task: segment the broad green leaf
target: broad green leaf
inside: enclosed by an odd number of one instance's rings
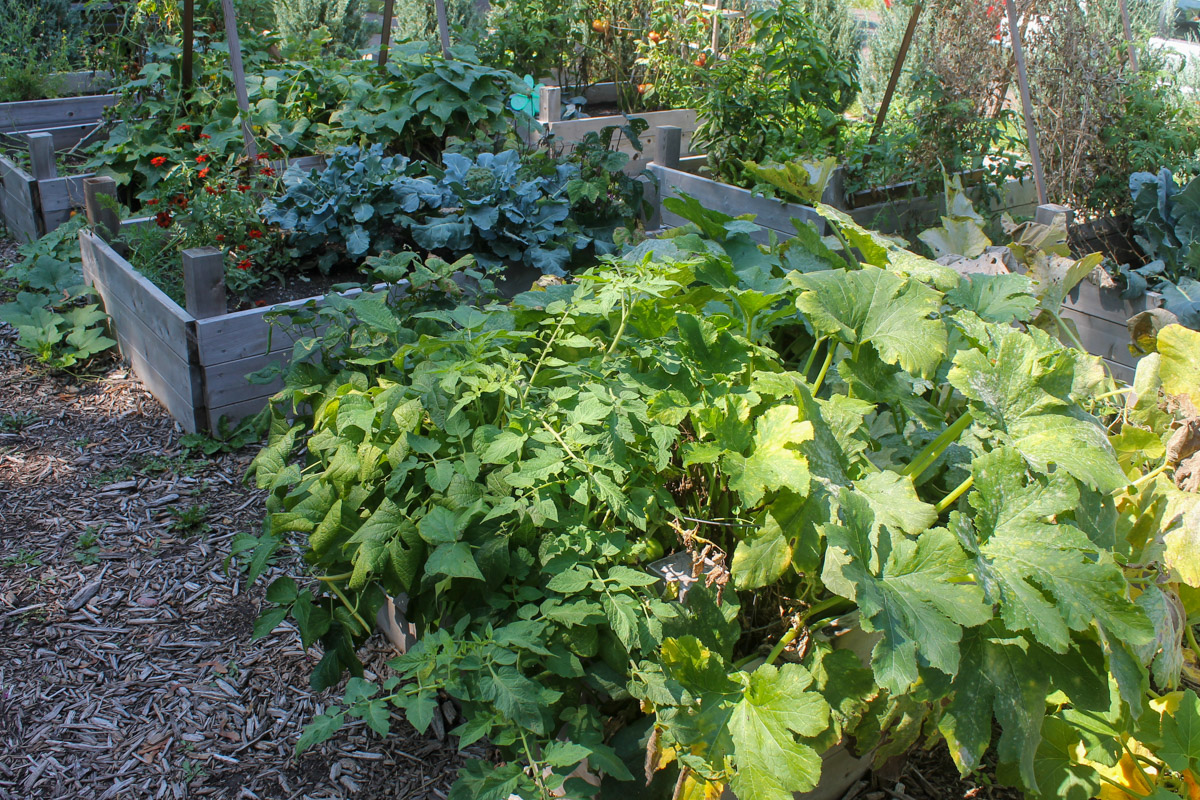
[[[1162,747],[1157,754],[1173,769],[1180,772],[1186,770],[1200,773],[1200,699],[1195,692],[1189,689],[1185,693],[1175,711],[1164,714],[1162,721]]]
[[[1068,294],[1074,289],[1076,285],[1094,270],[1104,260],[1101,253],[1093,253],[1077,261],[1057,255],[1038,252],[1030,257],[1028,275],[1034,281],[1034,290],[1040,299],[1044,308],[1057,312]]]
[[[737,544],[732,563],[732,573],[736,587],[740,590],[760,588],[772,584],[782,576],[791,561],[792,549],[775,517],[768,514],[762,526]]]
[[[787,276],[793,284],[804,290],[796,300],[797,307],[818,332],[835,337],[856,352],[862,344],[871,344],[885,362],[895,364],[916,375],[931,376],[946,355],[947,335],[945,324],[932,316],[941,308],[941,294],[917,281],[903,278],[878,268],[865,266],[858,271],[832,271],[804,274],[793,272]]]
[[[857,603],[863,614],[863,629],[883,633],[872,654],[872,665],[880,685],[899,695],[918,679],[918,654],[923,661],[951,676],[959,669],[958,643],[964,626],[980,625],[991,618],[991,610],[983,601],[983,592],[968,580],[971,562],[951,533],[941,528],[927,530],[915,540],[880,526],[867,498],[844,488],[841,494],[842,522],[825,528],[829,546],[822,577],[828,589]]]
[[[884,470],[870,475],[854,483],[854,490],[868,501],[875,516],[876,524],[888,527],[895,531],[916,536],[936,523],[938,515],[934,507],[920,500],[915,491],[911,479],[888,470]]]
[[[820,777],[821,757],[811,746],[798,741],[796,737],[813,737],[822,732],[828,723],[829,706],[818,692],[810,690],[812,678],[799,664],[786,664],[779,668],[766,664],[751,673],[743,698],[734,708],[727,724],[733,746],[736,771],[730,786],[738,796],[760,800],[792,800],[793,793],[812,790]]]
[[[426,575],[476,579],[483,582],[484,578],[476,563],[469,545],[463,542],[439,544],[430,554],[425,564]]]
[[[1096,644],[1081,644],[1066,655],[1058,655],[1025,638],[1006,631],[998,622],[966,631],[961,644],[962,664],[951,686],[951,698],[939,726],[960,769],[977,770],[992,739],[993,715],[1002,730],[996,751],[1001,761],[1017,765],[1023,781],[1032,789],[1039,788],[1034,766],[1049,694],[1057,689],[1085,708],[1107,708],[1108,688],[1102,655]]]
[[[1175,527],[1163,537],[1165,546],[1164,559],[1167,566],[1174,571],[1183,582],[1194,588],[1200,588],[1200,502],[1184,513]]]
[[[806,459],[800,453],[796,446],[813,438],[813,424],[807,421],[801,421],[799,408],[791,405],[778,405],[770,408],[756,421],[753,448],[748,457],[735,453],[726,454],[723,460],[724,469],[730,476],[729,487],[740,494],[745,505],[750,507],[758,506],[766,491],[786,488],[801,496],[807,494],[810,478]]]
[[[935,259],[950,255],[959,255],[969,259],[978,257],[992,244],[979,222],[967,216],[943,216],[939,227],[926,230],[918,234],[918,238],[932,249]]]
[[[1037,300],[1033,294],[1031,280],[1025,276],[1016,274],[989,275],[985,274],[971,274],[963,277],[959,285],[946,293],[946,301],[956,307],[972,311],[984,320],[1007,325],[1014,321],[1024,321],[1030,318],[1037,306]]]
[[[1187,396],[1195,409],[1200,409],[1200,333],[1178,325],[1170,325],[1160,330],[1157,341],[1157,346],[1161,359],[1159,367],[1163,390],[1171,396]]]
[[[1016,449],[1035,468],[1045,472],[1052,463],[1082,482],[1102,492],[1110,492],[1128,483],[1102,427],[1070,399],[1076,364],[1071,354],[1038,330],[1032,335],[1007,327],[987,327],[986,352],[974,349],[960,350],[948,375],[949,382],[969,399],[976,421],[991,430],[999,441]]]
[[[1047,479],[1028,479],[1021,455],[1012,449],[1002,448],[975,459],[971,468],[975,487],[967,499],[976,512],[973,520],[977,537],[961,536],[976,556],[975,572],[992,603],[996,604],[1006,625],[1013,631],[1029,631],[1037,642],[1063,654],[1071,645],[1070,631],[1082,631],[1099,621],[1132,646],[1139,646],[1153,639],[1153,629],[1144,613],[1128,599],[1128,589],[1122,570],[1077,527],[1054,519],[1076,509],[1080,501],[1076,487],[1067,475],[1056,474]]]

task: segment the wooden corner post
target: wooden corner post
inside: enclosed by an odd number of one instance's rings
[[[539,100],[538,121],[542,123],[556,122],[561,119],[562,107],[562,91],[561,87],[542,86],[538,92]]]
[[[182,256],[185,300],[186,311],[196,319],[202,319],[226,314],[226,291],[224,265],[225,260],[223,252],[213,246],[184,250]]]
[[[57,177],[57,169],[55,161],[54,138],[51,133],[42,132],[28,134],[27,138],[31,161],[31,170],[33,178],[38,181],[52,179]]]
[[[678,126],[660,126],[655,129],[656,137],[653,161],[660,166],[672,169],[679,169],[682,141],[682,128]]]
[[[105,241],[111,242],[118,236],[120,229],[120,218],[116,198],[116,181],[110,177],[89,177],[83,179],[84,189],[85,213],[88,222]]]

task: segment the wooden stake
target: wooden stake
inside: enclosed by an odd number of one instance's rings
[[[116,207],[116,196],[117,192],[115,180],[110,177],[89,177],[83,179],[86,220],[101,238],[111,243],[118,235],[120,228],[120,217]],[[110,198],[107,202],[101,198]]]
[[[224,263],[224,253],[215,247],[202,247],[183,251],[182,256],[185,300],[185,306],[188,313],[197,319],[202,319],[226,314],[226,293]]]
[[[718,53],[720,33],[720,23],[723,0],[715,0],[712,15],[711,49],[714,60]]]
[[[1048,202],[1037,132],[1030,92],[1015,0],[1005,0],[1014,56],[1017,68],[1018,80],[1033,171],[1040,205]]]
[[[1136,49],[1133,39],[1131,23],[1128,9],[1127,0],[1119,0],[1119,7],[1122,19],[1123,29],[1128,48],[1130,68],[1135,72],[1139,71],[1137,58]]]
[[[247,156],[253,160],[257,157],[257,149],[251,128],[247,88],[240,48],[240,40],[238,35],[236,17],[232,0],[222,0],[222,6],[235,91],[242,121],[242,130]]]
[[[182,19],[182,41],[181,94],[186,100],[189,96],[192,88],[193,80],[194,16],[194,0],[184,0]]]
[[[378,56],[378,65],[382,70],[387,60],[388,52],[390,41],[394,11],[394,0],[385,0],[383,12],[383,25],[381,35],[381,41]]]
[[[885,120],[896,90],[923,8],[925,2],[916,2],[913,6],[906,30],[902,39],[884,95],[869,140],[869,145],[874,145],[880,136]],[[870,161],[870,152],[864,158],[864,165]]]
[[[435,5],[439,35],[443,56],[446,60],[450,58],[450,42],[448,20],[445,0],[435,0]]]

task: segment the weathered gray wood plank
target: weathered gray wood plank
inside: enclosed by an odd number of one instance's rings
[[[112,320],[112,326],[122,337],[122,351],[127,357],[133,352],[138,353],[170,390],[175,395],[190,408],[197,408],[203,404],[199,370],[167,346],[162,341],[142,320],[138,313],[129,307],[117,292],[97,282],[96,287],[104,303],[105,310]],[[151,392],[158,396],[159,392],[153,388]]]
[[[0,103],[0,132],[32,131],[97,121],[102,117],[104,110],[117,102],[117,94],[108,94],[77,97],[5,103]]]
[[[265,396],[219,407],[211,407],[207,409],[205,422],[210,431],[218,431],[221,419],[225,417],[227,424],[233,425],[245,418],[253,416],[265,408],[270,395]]]
[[[649,168],[659,183],[659,192],[662,200],[685,193],[695,198],[706,208],[733,216],[754,214],[756,224],[775,232],[782,238],[790,238],[794,233],[793,219],[815,223],[822,232],[826,223],[811,207],[785,202],[777,199],[755,196],[751,191],[678,170],[653,165]],[[680,224],[679,218],[664,208],[661,213],[663,226]]]
[[[277,379],[265,385],[252,384],[248,381],[247,376],[274,363],[289,363],[291,355],[291,347],[250,357],[203,367],[205,394],[207,405],[217,407],[259,399],[264,407],[266,399],[282,388],[282,379]]]
[[[137,272],[105,242],[91,232],[80,231],[80,241],[86,276],[90,273],[93,279],[118,295],[160,339],[163,346],[169,348],[184,360],[189,360],[188,335],[189,324],[194,321],[189,315],[155,285]]]
[[[42,234],[37,213],[37,185],[32,176],[7,158],[0,156],[0,211],[5,226],[18,242],[28,242],[36,239]]]

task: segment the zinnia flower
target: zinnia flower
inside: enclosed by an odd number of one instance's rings
[[[166,163],[166,159],[164,155],[151,158],[150,163],[154,166],[159,167]]]
[[[217,242],[224,242],[226,238],[224,234],[216,234],[215,238]]]
[[[190,131],[191,127],[189,124],[181,124],[175,129],[179,132],[185,132]]]
[[[238,264],[238,269],[243,270],[248,270],[252,265],[251,259],[247,258],[242,261]]]
[[[253,229],[248,232],[249,237],[253,239],[258,239],[262,237],[263,233],[261,230]]]
[[[165,211],[161,211],[156,214],[155,218],[157,226],[164,228],[168,228],[172,223],[172,217],[170,213]]]
[[[206,140],[211,139],[211,136],[205,133],[200,133],[198,136],[199,139]]]
[[[274,169],[270,167],[264,167],[259,170],[259,174],[270,176],[274,176],[276,174]]]
[[[196,163],[205,163],[208,159],[208,155],[202,154],[196,157]]]
[[[160,201],[156,198],[145,201],[147,205],[157,205]]]
[[[250,185],[240,184],[237,188],[238,191],[243,193],[250,190]]]
[[[261,161],[264,160],[268,160],[270,156],[264,153],[260,153],[256,155],[256,159]]]
[[[198,174],[201,179],[207,178],[211,168],[205,167],[200,170]]]

